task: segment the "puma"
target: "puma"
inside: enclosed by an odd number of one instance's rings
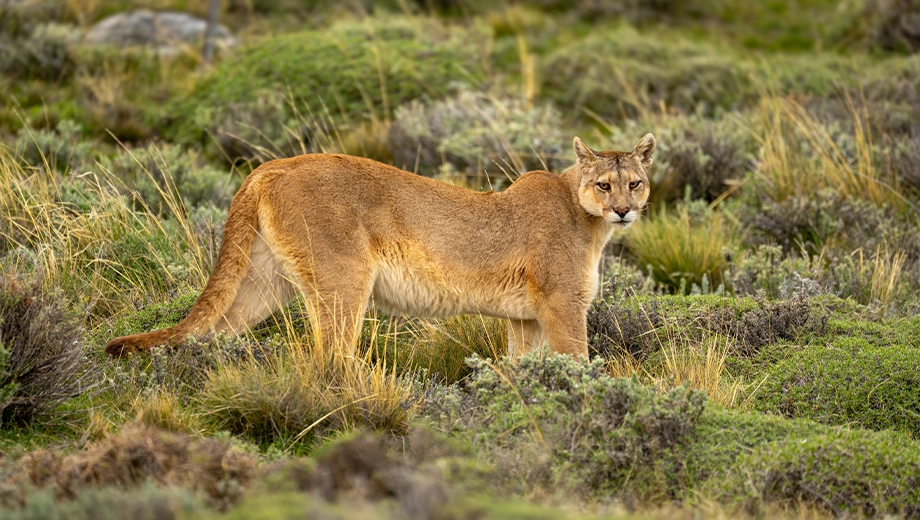
[[[541,345],[545,337],[553,351],[587,358],[586,312],[599,286],[598,268],[603,249],[614,230],[626,228],[638,219],[649,195],[648,174],[656,144],[653,134],[646,134],[630,152],[594,152],[575,136],[576,165],[561,174],[533,170],[519,177],[506,191],[483,193],[460,188],[367,159],[337,154],[311,154],[267,162],[247,176],[231,205],[218,261],[208,283],[185,319],[172,328],[115,338],[105,348],[112,357],[182,342],[187,335],[219,331],[241,333],[302,293],[323,345],[354,347],[370,298],[384,311],[430,317],[474,313],[508,319],[509,355],[517,356]]]

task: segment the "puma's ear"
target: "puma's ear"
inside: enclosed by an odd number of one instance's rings
[[[646,169],[651,166],[653,159],[653,153],[656,147],[656,140],[652,133],[648,133],[641,138],[639,142],[635,145],[633,153],[639,160]]]
[[[578,164],[589,164],[595,161],[597,157],[593,151],[577,136],[574,138],[573,145],[577,158]]]

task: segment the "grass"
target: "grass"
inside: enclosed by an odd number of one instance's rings
[[[103,172],[86,175],[61,175],[53,171],[35,173],[17,159],[5,154],[0,157],[0,177],[5,188],[0,195],[0,206],[5,224],[0,232],[6,257],[5,267],[21,271],[42,273],[43,283],[50,289],[63,290],[67,297],[90,307],[90,316],[107,317],[139,300],[159,299],[171,292],[202,286],[207,276],[210,258],[199,239],[182,202],[168,184],[160,191],[171,219],[161,219],[146,211],[136,211],[129,198],[118,194],[119,179]]]
[[[873,145],[873,137],[867,110],[856,105],[847,97],[847,106],[850,113],[852,133],[851,149],[844,150],[831,134],[831,130],[819,121],[802,105],[790,99],[765,98],[761,105],[763,132],[757,137],[762,146],[761,161],[763,165],[761,169],[774,199],[780,201],[792,196],[813,193],[829,187],[845,197],[866,200],[880,206],[890,205],[903,210],[912,205],[902,194],[896,183],[882,168],[878,150]]]
[[[296,345],[269,355],[263,361],[253,358],[223,362],[208,374],[205,384],[195,399],[196,408],[203,411],[201,419],[214,431],[225,430],[242,435],[258,443],[275,444],[286,451],[298,446],[308,448],[330,432],[368,427],[388,431],[405,432],[413,399],[406,381],[397,379],[395,371],[383,362],[374,362],[367,355],[363,359],[325,351],[320,345]]]
[[[696,287],[707,292],[725,284],[724,272],[728,266],[724,255],[733,247],[734,222],[722,212],[706,210],[701,218],[693,219],[687,206],[683,206],[674,213],[663,207],[647,218],[631,232],[627,240],[628,247],[635,256],[638,264],[650,267],[655,280],[673,292],[686,293]]]
[[[271,0],[227,5],[221,19],[238,30],[245,45],[204,68],[194,51],[170,58],[141,51],[91,50],[68,44],[63,37],[131,3],[72,0],[65,9],[17,3],[0,26],[0,123],[0,257],[4,276],[39,283],[42,293],[76,312],[73,334],[56,332],[51,318],[6,317],[0,329],[29,324],[43,338],[54,336],[78,355],[81,383],[39,420],[0,424],[1,517],[42,518],[296,516],[614,518],[916,516],[916,334],[920,298],[920,222],[910,166],[918,129],[917,56],[889,52],[883,37],[891,7],[858,2],[841,7],[822,0],[743,5],[733,0],[626,6],[619,16],[595,2],[525,2],[499,9],[471,0],[438,5],[311,3],[309,21],[297,1]],[[648,214],[606,250],[602,297],[589,310],[590,364],[539,354],[514,364],[505,359],[505,323],[482,315],[429,320],[370,312],[355,356],[325,351],[300,299],[242,337],[206,337],[143,357],[105,361],[100,348],[111,337],[174,324],[187,312],[213,267],[229,200],[244,171],[273,158],[314,151],[355,153],[455,182],[499,188],[523,169],[568,167],[573,134],[620,149],[649,130],[658,138]],[[0,399],[17,385],[0,375]],[[201,10],[170,0],[156,6]],[[12,343],[3,331],[0,352]]]

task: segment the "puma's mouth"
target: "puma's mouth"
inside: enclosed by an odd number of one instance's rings
[[[623,216],[621,216],[615,213],[611,213],[606,216],[605,219],[608,223],[618,228],[624,229],[634,222],[636,219],[636,217],[632,211]]]

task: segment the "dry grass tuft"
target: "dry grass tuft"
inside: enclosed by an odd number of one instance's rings
[[[160,299],[177,290],[202,287],[206,279],[212,255],[202,246],[198,231],[190,220],[183,204],[170,189],[161,191],[168,219],[134,209],[131,199],[118,194],[119,179],[104,172],[64,177],[53,172],[35,173],[25,165],[0,150],[0,246],[0,252],[7,253],[4,264],[28,272],[41,272],[44,287],[61,291],[74,300],[89,305],[89,314],[107,316],[133,306],[134,300]]]
[[[898,189],[897,180],[887,173],[875,147],[871,130],[868,125],[868,114],[849,100],[852,130],[852,140],[845,150],[827,126],[821,122],[803,106],[791,99],[771,97],[764,97],[760,105],[762,130],[755,137],[761,146],[759,172],[767,182],[770,196],[778,202],[797,195],[809,195],[827,188],[836,190],[842,197],[869,201],[879,206],[886,205],[904,209],[910,205]]]
[[[158,392],[152,395],[139,396],[133,403],[133,407],[137,415],[137,422],[146,426],[153,427],[172,432],[194,433],[200,430],[198,422],[198,415],[192,414],[188,408],[172,393]]]
[[[413,367],[425,369],[430,376],[449,383],[455,382],[467,376],[471,370],[464,360],[473,355],[486,359],[498,359],[507,352],[507,321],[475,315],[462,315],[443,319],[419,321],[413,330],[409,356]]]

